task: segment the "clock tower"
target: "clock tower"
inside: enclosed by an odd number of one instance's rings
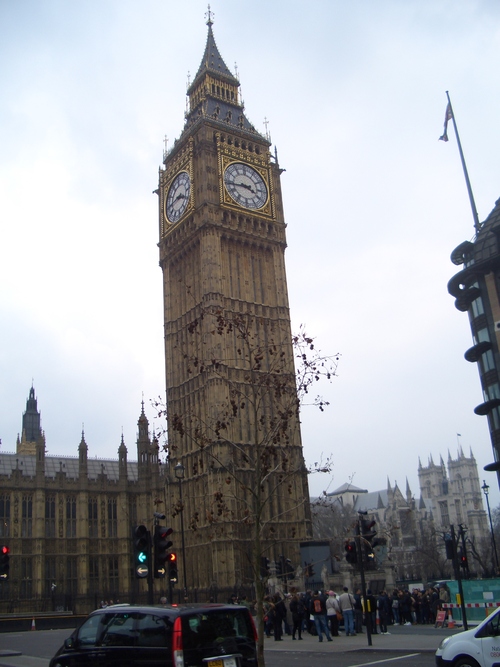
[[[200,67],[188,89],[189,106],[183,131],[167,153],[159,175],[159,244],[164,292],[164,324],[170,479],[168,491],[179,553],[181,528],[185,528],[185,557],[178,560],[187,567],[179,579],[190,587],[232,586],[254,582],[250,553],[261,548],[260,556],[275,560],[288,557],[296,568],[300,563],[299,543],[311,537],[308,484],[302,449],[298,416],[293,409],[279,435],[272,430],[284,420],[277,394],[257,394],[276,370],[276,359],[285,360],[277,372],[292,380],[286,391],[295,393],[293,354],[284,256],[286,243],[279,164],[270,152],[270,142],[247,119],[239,94],[239,82],[225,64],[216,46],[209,10],[207,42]],[[256,544],[254,515],[247,508],[257,503],[262,529]],[[251,497],[257,485],[265,491],[264,507]],[[256,350],[263,351],[257,367],[248,360]],[[266,459],[265,479],[254,475]],[[182,481],[175,480],[174,466],[184,469]],[[242,400],[250,388],[254,400]],[[273,358],[271,346],[280,352]]]

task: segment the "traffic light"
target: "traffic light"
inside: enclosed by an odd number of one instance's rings
[[[285,567],[286,577],[289,581],[295,578],[295,575],[293,566],[291,560],[287,558],[285,562]]]
[[[9,572],[10,566],[9,562],[10,558],[9,553],[10,555],[10,548],[5,545],[0,548],[0,579],[9,579]]]
[[[170,582],[175,583],[178,581],[177,558],[177,554],[172,552],[173,553],[168,554],[167,558],[168,568],[168,574]]]
[[[351,564],[357,564],[357,556],[356,545],[355,541],[350,541],[345,543],[346,558],[347,562]]]
[[[449,560],[453,560],[454,558],[454,547],[455,549],[454,541],[450,533],[444,533],[444,537],[446,554],[446,558]]]
[[[260,574],[261,578],[264,579],[268,577],[270,573],[270,562],[268,558],[264,556],[261,557]]]
[[[275,561],[275,569],[276,575],[277,577],[281,577],[283,573],[282,563],[281,558],[277,561]]]
[[[148,575],[150,564],[150,534],[145,525],[139,525],[134,528],[133,533],[133,546],[134,568],[135,578],[144,578]]]
[[[166,538],[173,533],[173,529],[157,525],[155,527],[153,539],[154,563],[154,568],[153,572],[155,578],[164,578],[166,571],[166,562],[169,556],[168,551],[174,543]]]
[[[373,540],[377,533],[374,529],[376,522],[375,520],[370,520],[362,518],[361,521],[361,536],[371,545]]]
[[[462,568],[467,569],[468,567],[468,561],[466,551],[461,548],[460,547],[458,554],[458,560],[459,564]]]

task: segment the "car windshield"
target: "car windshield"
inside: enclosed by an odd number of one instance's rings
[[[81,646],[151,646],[160,647],[168,645],[168,639],[172,631],[171,623],[168,618],[151,614],[130,612],[113,612],[102,614],[97,614],[88,618],[78,631],[78,641]]]
[[[238,642],[253,640],[253,631],[248,613],[245,609],[239,610],[211,610],[207,612],[194,613],[183,617],[183,638],[184,648],[210,647],[212,648],[223,647],[226,652],[236,652],[238,648]]]

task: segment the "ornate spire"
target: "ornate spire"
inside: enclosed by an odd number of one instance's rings
[[[211,27],[213,24],[212,18],[214,15],[215,14],[211,11],[210,4],[208,4],[208,9],[205,15],[206,18],[207,16],[207,23],[206,21],[207,26]]]
[[[225,131],[229,129],[251,135],[253,139],[257,138],[270,145],[269,141],[249,122],[244,113],[244,108],[239,91],[240,86],[238,78],[230,70],[225,63],[217,47],[212,29],[213,15],[209,7],[207,14],[208,34],[204,53],[196,75],[188,87],[189,107],[185,114],[186,121],[185,130],[196,124],[202,118],[207,118],[223,127]]]

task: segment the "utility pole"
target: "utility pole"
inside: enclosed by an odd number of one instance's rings
[[[463,626],[464,630],[468,630],[468,626],[464,598],[460,565],[458,564],[457,549],[458,538],[455,533],[454,525],[450,525],[450,531],[453,544],[453,566],[458,585],[463,622]],[[459,534],[463,539],[463,528],[461,525]]]
[[[372,646],[371,610],[368,607],[367,593],[364,566],[364,539],[361,533],[362,518],[360,513],[358,513],[357,533],[356,537],[358,549],[357,548],[358,558],[358,563],[360,574],[361,584],[366,616],[366,625],[368,646]]]

